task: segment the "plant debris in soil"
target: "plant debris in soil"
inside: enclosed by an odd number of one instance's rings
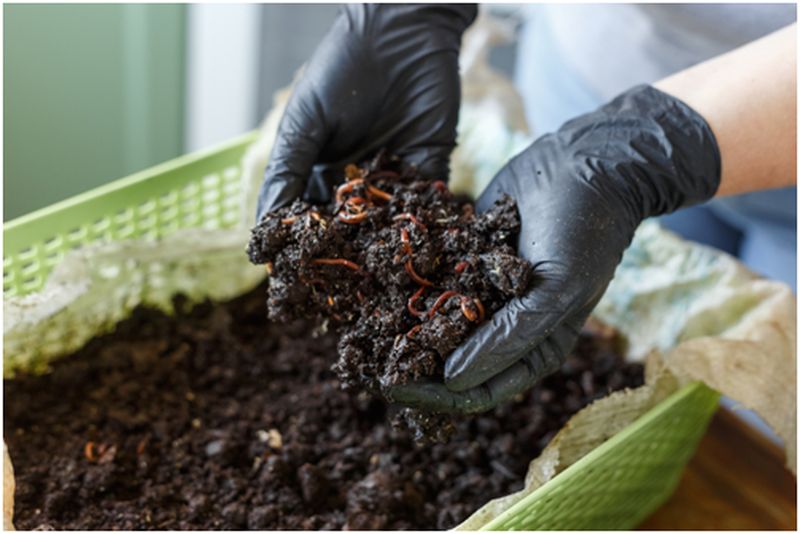
[[[330,204],[316,207],[300,200],[264,216],[253,230],[247,253],[254,264],[266,264],[270,275],[267,299],[268,316],[275,321],[290,321],[300,318],[321,319],[323,328],[333,328],[339,332],[338,360],[333,367],[345,387],[387,394],[392,386],[432,378],[442,381],[445,358],[480,324],[512,298],[526,293],[532,280],[533,265],[517,255],[514,247],[521,225],[515,201],[507,195],[484,213],[476,214],[472,203],[451,193],[444,182],[424,179],[413,167],[381,154],[364,166],[348,165],[345,170],[346,181],[334,189]],[[452,429],[450,418],[405,409],[400,419],[416,430],[418,439],[443,440]]]
[[[16,474],[15,525],[18,529],[438,529],[453,528],[490,499],[521,489],[528,464],[576,410],[611,391],[642,384],[642,366],[622,363],[617,337],[608,330],[583,335],[559,373],[547,378],[530,392],[491,412],[457,422],[450,442],[417,447],[409,430],[395,428],[386,422],[387,405],[376,396],[343,392],[338,376],[329,369],[337,341],[331,333],[311,338],[307,320],[279,326],[264,319],[263,287],[224,304],[202,303],[190,309],[178,299],[174,316],[140,306],[111,333],[95,338],[78,351],[53,363],[50,373],[37,376],[22,374],[4,381],[4,435]]]

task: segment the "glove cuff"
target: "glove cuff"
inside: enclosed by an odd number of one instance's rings
[[[610,174],[622,179],[622,184],[630,193],[626,198],[635,199],[638,204],[640,218],[662,215],[709,200],[715,195],[719,187],[721,170],[721,158],[717,141],[711,128],[702,116],[682,101],[649,85],[640,85],[626,91],[602,108],[600,112],[609,116],[611,124],[619,124],[623,129],[628,119],[637,127],[628,142],[630,154],[626,164],[619,167],[618,172]]]
[[[590,135],[595,139],[603,135],[603,153],[590,155],[609,178],[615,182],[626,211],[630,216],[634,228],[644,218],[670,213],[678,209],[702,203],[712,198],[720,185],[721,159],[716,139],[709,125],[702,116],[682,101],[649,85],[640,85],[626,91],[598,110],[564,125],[574,136]],[[589,132],[585,129],[599,124],[605,132]]]

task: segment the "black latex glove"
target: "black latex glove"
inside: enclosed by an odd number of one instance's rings
[[[649,86],[638,86],[626,92],[598,110],[565,123],[556,133],[545,135],[511,161],[496,176],[478,200],[477,210],[485,210],[504,192],[517,199],[522,222],[518,253],[533,263],[537,276],[530,293],[510,302],[483,325],[447,359],[444,383],[403,385],[390,393],[395,401],[415,407],[439,412],[477,412],[486,410],[526,390],[557,369],[574,346],[581,327],[605,291],[639,223],[647,217],[665,214],[712,198],[720,181],[720,155],[713,133],[703,117],[678,100]]]
[[[473,5],[346,5],[308,63],[288,102],[267,167],[258,202],[257,221],[267,212],[284,206],[301,197],[313,203],[323,203],[329,200],[331,186],[340,179],[344,164],[361,162],[383,148],[417,166],[422,174],[430,178],[447,179],[450,154],[455,145],[460,96],[458,57],[462,33],[475,18],[478,9]]]

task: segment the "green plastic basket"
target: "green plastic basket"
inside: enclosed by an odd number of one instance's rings
[[[4,296],[21,295],[40,290],[51,271],[69,250],[88,243],[132,239],[156,239],[184,228],[223,228],[235,226],[240,220],[242,207],[240,159],[256,134],[248,134],[214,149],[182,157],[14,220],[4,226]],[[690,383],[486,525],[486,529],[500,530],[567,529],[627,529],[635,526],[670,496],[717,406],[718,394],[701,384]]]
[[[628,426],[486,525],[484,530],[604,530],[631,529],[641,522],[670,496],[678,482],[684,466],[693,454],[718,404],[719,395],[701,383],[692,383],[676,392]]]
[[[51,271],[69,250],[91,243],[132,239],[156,239],[184,228],[228,228],[237,224],[241,216],[241,176],[240,161],[246,149],[256,136],[255,132],[237,138],[218,147],[181,157],[36,211],[4,224],[3,292],[5,296],[23,295],[40,289]]]

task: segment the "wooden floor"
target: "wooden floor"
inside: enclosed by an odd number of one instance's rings
[[[645,530],[796,530],[796,478],[784,467],[783,454],[777,446],[742,422],[726,409],[720,409],[715,416],[693,459],[689,463],[678,487],[672,498],[639,527]]]

